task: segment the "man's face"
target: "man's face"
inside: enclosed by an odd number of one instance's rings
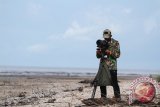
[[[110,35],[108,34],[103,34],[103,37],[106,38],[110,38]]]
[[[109,42],[110,40],[111,42],[111,37],[107,38],[104,38],[105,40]]]
[[[109,42],[111,40],[111,36],[108,32],[104,32],[103,36],[105,40]]]
[[[111,37],[110,32],[105,32],[103,33],[103,37],[106,41],[110,41],[111,39]]]

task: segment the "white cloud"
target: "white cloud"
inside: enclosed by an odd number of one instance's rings
[[[72,25],[68,27],[70,28],[66,28],[68,29],[64,32],[63,37],[64,39],[68,38],[73,39],[88,40],[90,39],[88,34],[94,29],[91,27],[81,27],[77,21],[74,21],[70,24]]]
[[[124,32],[122,28],[119,24],[112,23],[111,25],[110,23],[109,29],[111,29],[113,33],[119,34]]]
[[[102,34],[103,30],[107,28],[112,30],[113,35],[116,34],[120,34],[120,35],[124,34],[124,32],[128,31],[126,30],[127,28],[123,25],[122,25],[121,21],[117,20],[117,18],[112,10],[113,9],[108,7],[106,8],[98,7],[98,8],[91,10],[87,11],[84,16],[88,23],[92,23],[88,26],[85,26],[83,22],[83,24],[84,26],[81,25],[81,22],[80,24],[78,19],[78,21],[76,20],[72,21],[71,23],[66,30],[62,34],[54,35],[53,35],[48,38],[54,40],[63,39],[69,39],[86,40],[90,40],[97,37],[98,36]],[[118,13],[122,13],[124,15],[131,13],[133,11],[129,8],[125,8],[121,10],[115,10],[120,12],[115,12]]]
[[[94,24],[103,25],[104,23],[108,23],[110,21],[111,17],[111,11],[112,13],[111,8],[107,7],[108,8],[104,7],[106,8],[100,7],[96,7],[98,8],[95,8],[91,10],[86,12],[85,14],[89,21]]]
[[[63,32],[60,34],[53,34],[48,37],[48,39],[53,41],[54,39],[54,41],[57,40],[67,39],[71,40],[75,39],[73,40],[78,40],[87,41],[91,39],[91,36],[94,36],[90,34],[93,33],[94,29],[93,27],[87,27],[89,26],[85,27],[87,26],[84,27],[80,26],[80,24],[76,21],[72,21],[72,22],[68,28]]]
[[[49,40],[53,40],[52,41],[54,40],[57,41],[61,39],[62,39],[62,34],[52,34],[50,35],[49,35],[47,39]]]
[[[147,34],[151,34],[157,27],[157,23],[155,19],[154,18],[150,18],[144,21],[144,32]]]
[[[35,44],[33,45],[28,47],[27,50],[28,51],[32,53],[43,53],[48,50],[48,46],[45,44]]]
[[[38,15],[41,11],[42,9],[42,5],[33,3],[34,2],[32,2],[28,4],[27,11],[30,16],[34,16]]]
[[[121,11],[126,14],[130,14],[132,11],[133,10],[129,8],[125,8]]]
[[[126,24],[122,22],[124,21],[119,20],[119,15],[120,17],[127,14],[128,14],[132,12],[132,10],[128,8],[125,8],[121,10],[119,9],[118,11],[117,9],[115,13],[114,11],[116,10],[114,10],[110,7],[103,8],[101,7],[99,8],[98,8],[95,10],[93,10],[86,12],[86,16],[90,22],[90,24],[91,22],[93,26],[96,26],[96,29],[99,30],[103,31],[105,29],[110,29],[113,33],[120,34],[124,34],[125,31],[126,33],[126,29],[127,29],[125,25]],[[118,18],[117,16],[118,14]]]

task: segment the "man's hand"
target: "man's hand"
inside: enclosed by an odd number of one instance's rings
[[[101,49],[97,48],[96,54],[97,58],[101,58],[102,57],[102,53]]]
[[[96,53],[97,55],[101,55],[102,53],[102,51],[101,50],[97,50]]]
[[[105,51],[106,55],[108,55],[108,56],[112,54],[112,52],[108,50]]]

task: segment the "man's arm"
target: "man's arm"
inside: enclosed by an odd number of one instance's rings
[[[120,46],[118,41],[117,40],[114,46],[111,50],[106,50],[106,54],[114,58],[115,58],[115,59],[120,57]]]
[[[117,41],[115,45],[115,49],[114,47],[112,55],[114,58],[119,58],[120,56],[120,45],[118,41]]]

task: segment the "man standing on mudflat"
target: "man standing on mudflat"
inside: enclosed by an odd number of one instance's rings
[[[106,47],[106,49],[102,51],[101,49],[97,49],[96,54],[97,58],[100,58],[100,62],[101,61],[103,60],[107,66],[106,70],[107,69],[109,69],[110,74],[111,78],[111,85],[113,86],[114,94],[113,100],[114,98],[116,101],[120,101],[121,99],[120,93],[120,89],[118,84],[117,75],[117,58],[121,57],[120,56],[120,46],[118,41],[112,38],[112,35],[110,30],[109,29],[105,29],[107,30],[104,30],[103,35],[104,41],[108,43],[108,47]],[[101,97],[104,98],[106,98],[106,86],[100,86],[101,93]],[[103,77],[104,79],[104,76]]]

